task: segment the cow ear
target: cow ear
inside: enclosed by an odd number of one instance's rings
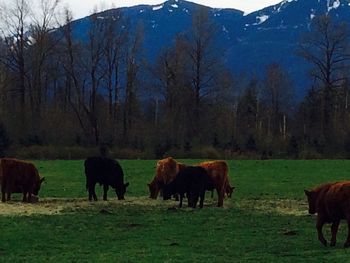
[[[147,186],[150,186],[150,183],[147,183]]]
[[[128,181],[127,183],[123,185],[126,187],[130,186],[129,185],[129,182]]]
[[[311,191],[305,189],[304,192],[306,195],[306,196],[310,196],[311,195]]]
[[[40,179],[40,183],[44,182],[45,181],[45,177],[43,177]]]

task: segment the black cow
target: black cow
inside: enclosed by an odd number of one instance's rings
[[[124,175],[123,171],[121,167],[117,161],[106,157],[89,157],[84,161],[86,180],[86,187],[89,193],[89,200],[91,201],[93,197],[96,202],[97,198],[95,191],[95,187],[96,183],[103,185],[104,194],[103,195],[103,200],[107,200],[107,192],[110,186],[115,189],[118,200],[123,200],[126,189],[128,187],[129,183],[124,184]]]
[[[204,168],[197,166],[187,166],[179,171],[176,177],[173,181],[166,185],[164,185],[163,192],[163,199],[165,200],[170,199],[172,195],[177,193],[180,194],[180,200],[179,207],[182,207],[182,202],[185,192],[188,199],[188,206],[195,208],[200,196],[200,207],[202,209],[206,190],[210,190],[214,188],[213,182],[212,180]]]

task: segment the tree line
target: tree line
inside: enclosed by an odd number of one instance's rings
[[[83,37],[76,37],[71,11],[61,8],[59,0],[38,1],[16,0],[1,7],[0,72],[0,152],[3,156],[8,149],[28,147],[35,145],[45,146],[90,147],[106,146],[112,149],[125,149],[138,152],[149,158],[159,158],[169,154],[180,157],[211,157],[232,158],[242,156],[256,158],[325,158],[350,156],[350,117],[348,97],[349,91],[349,34],[347,24],[335,21],[328,14],[314,17],[309,32],[301,36],[295,55],[304,58],[309,64],[312,83],[302,101],[294,101],[294,87],[291,78],[281,65],[273,63],[264,68],[263,77],[231,72],[224,64],[225,50],[218,50],[214,43],[219,30],[204,7],[193,13],[191,29],[177,35],[170,46],[161,50],[156,59],[149,61],[143,49],[143,31],[141,23],[136,26],[124,16],[120,9],[104,12],[103,16],[96,10],[88,19],[88,28]]]

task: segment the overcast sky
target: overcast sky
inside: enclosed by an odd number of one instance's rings
[[[142,4],[150,4],[152,5],[159,4],[166,1],[164,0],[62,0],[64,5],[68,5],[73,12],[75,19],[89,15],[96,6],[100,11],[106,9],[113,7],[119,7],[132,6]],[[262,8],[271,5],[281,2],[283,0],[194,0],[190,2],[193,2],[211,7],[220,8],[234,8],[239,9],[248,13]]]

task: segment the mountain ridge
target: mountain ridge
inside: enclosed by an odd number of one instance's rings
[[[240,10],[229,8],[213,8],[182,0],[170,0],[158,5],[141,5],[112,9],[98,13],[100,17],[120,10],[131,22],[134,29],[137,23],[143,24],[144,34],[144,42],[143,47],[146,52],[146,57],[153,62],[161,49],[172,45],[175,36],[179,33],[188,31],[191,26],[191,16],[196,9],[202,6],[207,9],[213,21],[220,30],[216,44],[222,47],[225,51],[226,64],[229,69],[237,74],[245,72],[263,77],[264,68],[270,63],[279,63],[290,75],[295,86],[297,97],[303,97],[311,80],[307,76],[309,65],[295,54],[298,46],[298,42],[302,34],[309,31],[312,19],[316,16],[325,13],[332,15],[335,19],[350,22],[350,3],[346,0],[285,0],[275,5],[272,5],[248,14]],[[77,37],[82,38],[88,27],[86,22],[90,16],[73,21]]]

